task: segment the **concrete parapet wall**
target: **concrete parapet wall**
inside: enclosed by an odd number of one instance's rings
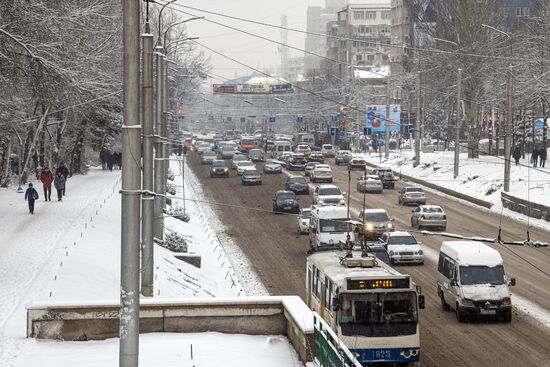
[[[550,207],[535,203],[524,200],[508,194],[504,192],[501,192],[501,200],[504,207],[516,212],[535,218],[550,221]]]
[[[210,331],[235,334],[264,335],[286,335],[304,363],[312,360],[313,332],[313,317],[311,312],[299,297],[295,296],[285,297],[241,297],[233,299],[214,298],[210,299],[162,300],[149,299],[143,300],[140,309],[140,333],[165,332],[197,333]],[[95,340],[118,337],[119,333],[119,304],[115,301],[110,302],[94,302],[77,304],[63,303],[50,303],[31,305],[27,308],[27,337],[76,341]]]
[[[490,209],[494,205],[490,202],[476,198],[472,196],[461,193],[436,184],[434,184],[428,181],[394,171],[394,173],[398,176],[403,180],[407,180],[444,193],[450,196],[458,198],[477,205]],[[378,167],[377,165],[367,162],[367,165],[374,168]]]

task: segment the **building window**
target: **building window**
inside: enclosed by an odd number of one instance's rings
[[[508,17],[509,15],[509,8],[507,7],[500,7],[498,11],[498,15],[501,17]]]
[[[365,15],[364,11],[355,11],[353,12],[354,20],[358,20],[365,19]]]
[[[374,61],[374,55],[370,54],[368,55],[367,56],[367,60],[370,61]]]
[[[517,7],[516,10],[516,16],[521,17],[525,17],[529,16],[529,7]]]
[[[391,31],[391,27],[386,25],[381,25],[379,29],[380,33],[390,33]]]
[[[376,15],[376,11],[367,11],[365,12],[366,16],[365,19],[371,20],[375,20],[377,18]]]
[[[381,19],[383,20],[387,20],[391,19],[391,12],[389,11],[382,11],[381,14]]]

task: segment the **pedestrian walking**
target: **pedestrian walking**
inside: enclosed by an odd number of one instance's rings
[[[66,181],[65,177],[64,177],[60,172],[56,174],[54,181],[54,185],[57,191],[58,201],[62,201],[63,194],[65,189]]]
[[[56,171],[56,176],[57,176],[59,172],[64,178],[63,190],[62,191],[62,196],[65,196],[66,190],[66,182],[68,178],[69,174],[69,170],[68,169],[64,164],[62,161],[59,165],[59,166]],[[112,163],[111,165],[111,171],[112,169]]]
[[[519,147],[520,146],[515,146],[514,150],[513,151],[512,156],[514,159],[516,167],[518,164],[519,166],[519,161],[521,157],[521,151]]]
[[[187,145],[184,145],[183,148],[183,155],[186,155],[187,153],[187,148],[188,150]]]
[[[533,167],[537,167],[538,160],[539,156],[539,154],[538,150],[534,149],[532,152],[531,157],[531,162],[533,165]]]
[[[41,173],[40,177],[40,181],[41,181],[43,185],[45,201],[51,201],[51,187],[54,180],[54,178],[53,174],[49,169],[48,167],[45,167]]]
[[[27,189],[25,193],[25,200],[28,201],[29,212],[30,214],[34,214],[34,210],[35,202],[39,197],[38,193],[34,188],[32,183],[29,183]]]
[[[548,149],[545,148],[541,149],[539,154],[540,160],[540,167],[545,167],[545,161],[547,157],[547,150]]]

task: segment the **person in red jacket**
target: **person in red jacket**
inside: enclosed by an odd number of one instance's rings
[[[41,173],[40,177],[40,181],[41,181],[43,185],[45,201],[51,201],[51,190],[52,182],[54,181],[54,177],[52,172],[46,166]]]

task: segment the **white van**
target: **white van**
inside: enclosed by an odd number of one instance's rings
[[[313,206],[311,211],[310,220],[309,235],[310,247],[330,246],[334,246],[338,247],[341,240],[344,244],[347,238],[347,234],[350,233],[350,241],[354,242],[354,234],[351,226],[348,233],[348,229],[347,206]]]
[[[437,290],[443,310],[454,310],[458,321],[463,323],[468,317],[477,316],[488,316],[502,319],[506,322],[511,322],[512,312],[511,296],[508,286],[515,286],[515,278],[508,279],[505,273],[502,259],[499,252],[481,242],[473,241],[444,241],[441,246],[438,265]]]
[[[274,145],[272,153],[273,158],[277,158],[278,159],[282,158],[283,154],[287,152],[292,152],[292,145],[290,141],[284,140],[275,140]]]

